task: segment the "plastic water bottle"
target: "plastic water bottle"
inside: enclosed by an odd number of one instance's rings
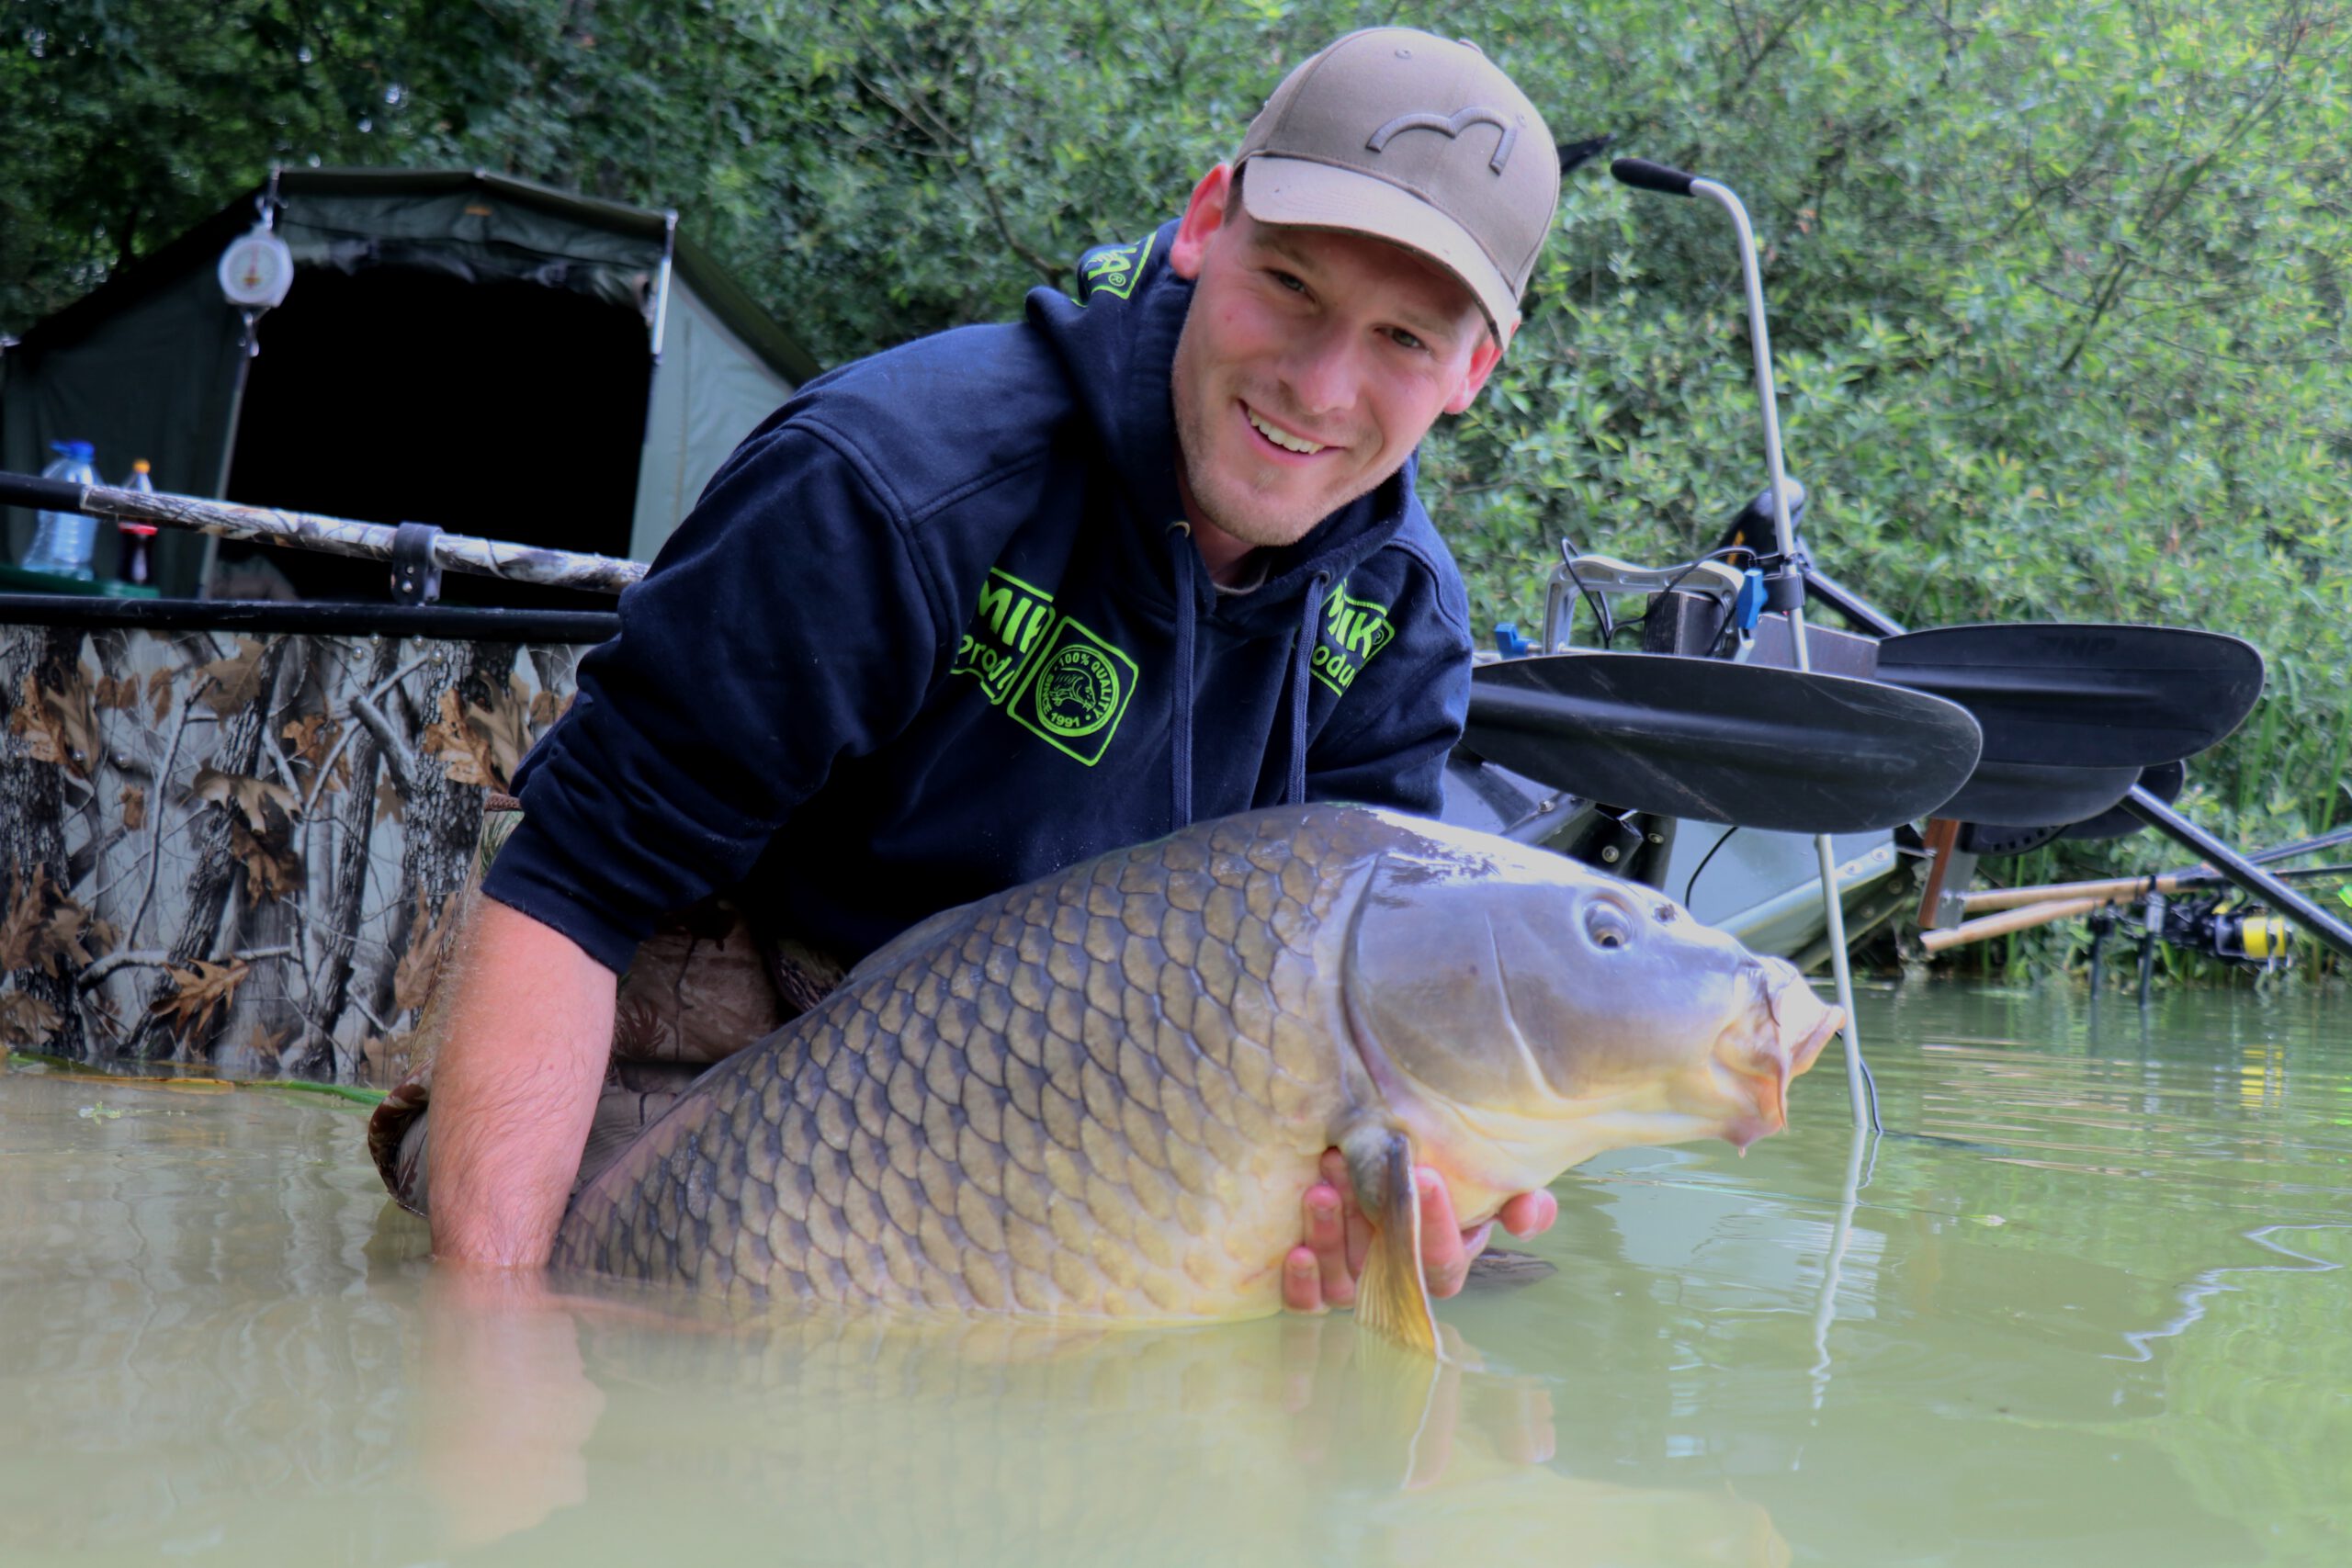
[[[118,524],[119,550],[115,576],[119,582],[140,586],[151,586],[153,575],[151,547],[158,530],[156,525],[121,520]],[[150,461],[141,458],[134,463],[132,474],[120,486],[126,491],[153,495]]]
[[[38,527],[31,547],[21,564],[27,570],[88,581],[94,578],[91,561],[97,521],[84,514],[43,510],[38,513]],[[97,484],[92,445],[82,441],[54,441],[51,446],[60,456],[44,469],[42,477],[82,485]]]

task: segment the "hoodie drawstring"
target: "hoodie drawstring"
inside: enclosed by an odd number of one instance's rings
[[[1309,679],[1314,650],[1318,640],[1325,590],[1331,578],[1328,572],[1317,572],[1306,593],[1302,625],[1295,643],[1291,691],[1292,728],[1289,776],[1285,804],[1302,805],[1306,798],[1308,706],[1310,695]]]
[[[1174,704],[1171,720],[1171,831],[1182,829],[1192,821],[1193,750],[1193,709],[1195,676],[1193,647],[1196,608],[1193,571],[1198,557],[1192,542],[1190,523],[1180,520],[1168,525],[1176,600]]]

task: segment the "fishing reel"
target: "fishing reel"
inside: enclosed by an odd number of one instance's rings
[[[2264,972],[2284,966],[2294,934],[2282,916],[2243,905],[2225,908],[2223,897],[2200,900],[2169,900],[2162,913],[2158,935],[2170,944]]]
[[[2295,933],[2285,918],[2257,907],[2229,903],[2233,895],[2225,894],[2198,898],[2171,897],[2153,892],[2145,897],[2136,921],[2123,915],[2115,906],[2102,906],[2088,916],[2092,988],[2096,994],[2103,981],[2102,952],[2108,938],[2128,923],[2138,926],[2138,992],[2143,1007],[2149,999],[2155,944],[2159,942],[2265,975],[2285,967]]]

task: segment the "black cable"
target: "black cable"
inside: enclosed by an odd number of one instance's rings
[[[1742,547],[1720,547],[1682,565],[1679,570],[1655,592],[1652,597],[1671,592],[1701,565],[1717,558],[1747,552]],[[1615,626],[1615,630],[1636,626],[1646,621],[1651,611],[1645,609],[1642,614]],[[1570,570],[1573,577],[1574,570],[1572,564]],[[1613,641],[1613,629],[1610,636]]]
[[[1686,891],[1682,902],[1686,909],[1690,908],[1696,883],[1716,852],[1739,829],[1737,824],[1728,828],[1710,848],[1693,872],[1686,884]]]
[[[1595,616],[1601,638],[1600,646],[1604,651],[1608,650],[1615,636],[1615,624],[1605,597],[1585,585],[1575,565],[1576,550],[1570,538],[1563,534],[1561,540],[1565,566],[1578,593],[1586,602]],[[1547,654],[1554,652],[1554,649],[1546,648],[1544,651]]]

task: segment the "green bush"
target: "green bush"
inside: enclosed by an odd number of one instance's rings
[[[481,164],[612,197],[669,206],[827,360],[1015,308],[1028,287],[1068,285],[1077,252],[1170,216],[1288,64],[1352,25],[1418,18],[1472,36],[1511,68],[1565,140],[1611,131],[1618,148],[1709,173],[1743,194],[1763,252],[1790,467],[1813,491],[1809,537],[1822,563],[1913,626],[2032,618],[2156,620],[2245,635],[2270,657],[2271,690],[2242,733],[2195,763],[2189,809],[2234,841],[2272,842],[2339,821],[2352,728],[2351,391],[2344,330],[2347,232],[2346,8],[2289,0],[1820,5],[1805,0],[1702,6],[1610,0],[1572,11],[1510,1],[1420,17],[1314,0],[833,0],[830,3],[490,0],[461,8],[406,0],[232,0],[201,17],[171,0],[36,0],[12,8],[17,48],[0,62],[0,116],[16,143],[0,184],[0,321],[18,329],[282,162]],[[1641,560],[1685,558],[1764,477],[1736,256],[1715,209],[1627,191],[1592,166],[1571,176],[1526,326],[1485,400],[1428,445],[1426,491],[1470,579],[1478,622],[1534,619],[1559,536]],[[2179,857],[2148,835],[2030,862],[2048,875],[2144,869]]]

